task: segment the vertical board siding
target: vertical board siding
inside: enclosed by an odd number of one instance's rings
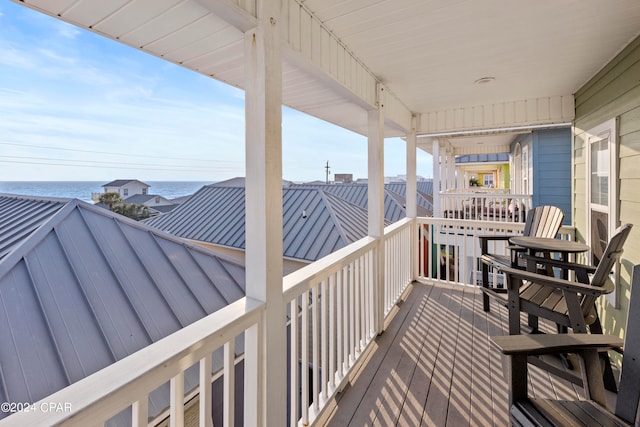
[[[533,159],[533,201],[533,206],[552,205],[560,207],[566,215],[562,224],[571,225],[571,133],[570,128],[534,132],[534,146],[530,155]]]
[[[541,124],[569,122],[574,119],[574,98],[570,95],[563,96],[540,97],[507,102],[428,112],[421,114],[420,119],[421,126],[417,133],[426,133],[469,130],[509,126],[523,126],[535,124]]]
[[[586,131],[614,117],[618,117],[619,171],[618,183],[619,193],[619,221],[636,224],[626,243],[622,261],[621,278],[622,294],[620,310],[616,310],[608,305],[604,305],[603,323],[606,331],[612,333],[621,333],[624,327],[628,305],[628,294],[630,279],[629,265],[640,262],[640,193],[637,189],[640,184],[640,176],[637,165],[640,158],[638,151],[640,144],[640,76],[640,37],[633,41],[577,92],[575,97],[576,107],[575,132],[573,144],[573,185],[574,223],[581,238],[586,228],[586,220],[584,208],[586,202],[585,141]]]
[[[316,16],[297,0],[287,0],[282,9],[281,22],[286,23],[283,27],[281,36],[291,50],[297,53],[304,59],[333,78],[336,83],[344,87],[362,101],[373,107],[376,103],[376,79],[366,67],[346,48],[344,44],[329,31]],[[387,118],[394,121],[409,130],[411,116],[410,111],[399,101],[397,97],[393,96],[393,115]]]

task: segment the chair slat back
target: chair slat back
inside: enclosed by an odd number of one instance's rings
[[[620,384],[617,399],[615,411],[616,415],[637,426],[640,421],[638,413],[640,398],[640,283],[640,265],[634,265],[632,274],[631,293],[629,304],[629,310],[625,335],[625,343]]]
[[[528,211],[527,213],[524,231],[524,236],[555,238],[559,230],[564,218],[564,213],[560,208],[553,206],[540,206]]]
[[[591,280],[591,285],[596,286],[602,286],[606,281],[616,262],[622,254],[623,250],[623,246],[631,230],[632,226],[631,224],[624,224],[615,231],[613,236],[610,239],[605,249],[602,257]]]

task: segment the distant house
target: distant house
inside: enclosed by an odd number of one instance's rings
[[[74,199],[50,199],[0,194],[0,253],[0,368],[0,402],[35,402],[114,363],[234,302],[245,295],[244,269],[237,263],[201,247],[93,205]],[[169,403],[169,384],[165,383],[149,395],[149,417],[152,425],[163,419]],[[198,369],[185,371],[185,391],[193,390],[199,383]],[[131,409],[111,419],[106,425],[130,425]],[[211,369],[212,379],[220,374],[224,361],[214,353]],[[222,424],[221,398],[214,400],[214,424]],[[236,356],[244,352],[244,340],[238,339],[235,346]],[[6,411],[0,411],[0,420],[11,415]],[[216,379],[214,387],[222,380]]]
[[[334,174],[334,182],[337,183],[349,183],[353,182],[353,174]]]
[[[115,180],[103,185],[104,191],[106,193],[118,193],[122,199],[135,195],[147,195],[150,185],[135,179],[123,179],[121,180]]]
[[[475,178],[480,187],[508,189],[510,185],[509,162],[509,153],[492,153],[488,154],[474,154],[457,156],[455,160],[456,164],[456,169],[460,171],[459,175],[464,178],[463,188],[469,187],[469,179]]]
[[[142,194],[136,194],[128,197],[123,200],[126,203],[131,203],[146,206],[149,210],[151,216],[169,212],[179,205],[179,204],[160,195]]]

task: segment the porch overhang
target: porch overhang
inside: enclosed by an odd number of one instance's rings
[[[550,1],[512,4],[497,0],[469,2],[395,0],[391,2],[365,2],[310,0],[285,0],[279,18],[283,47],[283,104],[363,135],[367,134],[367,111],[384,107],[385,137],[404,136],[413,130],[412,117],[417,135],[532,125],[549,125],[572,122],[574,110],[573,93],[602,67],[617,52],[638,34],[640,26],[640,4],[633,0],[622,0],[615,8],[603,6],[599,0]],[[25,0],[16,2],[237,87],[244,88],[244,68],[243,33],[256,26],[257,0],[141,0],[104,2],[93,0]]]

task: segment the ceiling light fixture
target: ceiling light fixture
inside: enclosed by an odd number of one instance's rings
[[[474,81],[474,84],[486,84],[495,81],[495,77],[488,76],[486,77],[482,77]]]

